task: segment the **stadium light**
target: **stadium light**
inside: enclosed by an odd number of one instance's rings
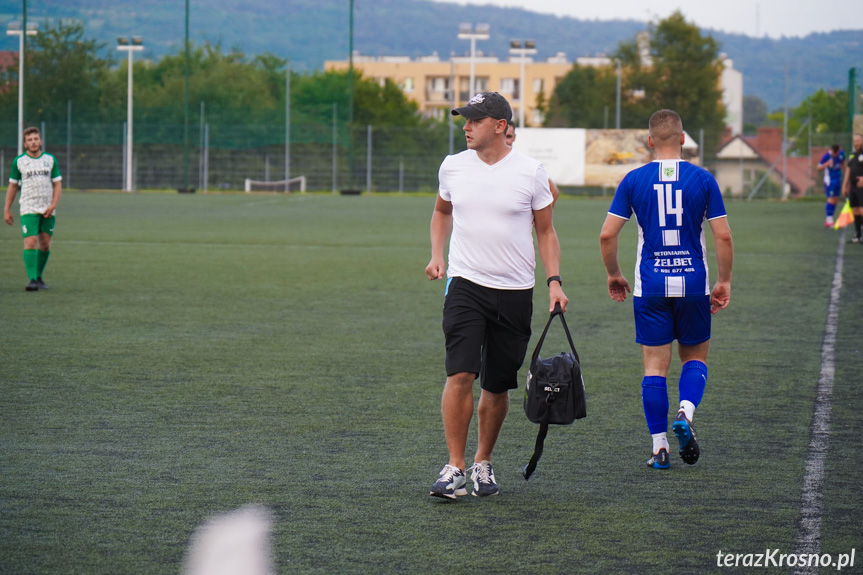
[[[117,37],[117,50],[128,52],[128,80],[127,103],[127,143],[126,174],[125,191],[129,192],[133,191],[133,110],[133,53],[144,49],[142,38],[138,35],[130,39],[126,37]]]
[[[458,39],[468,39],[471,41],[470,58],[469,98],[474,95],[475,87],[475,62],[476,40],[487,40],[490,36],[489,32],[490,28],[489,24],[476,24],[475,28],[471,23],[463,23],[459,25]]]
[[[7,27],[7,35],[19,37],[19,49],[18,100],[18,138],[17,155],[23,154],[23,131],[24,79],[24,56],[25,50],[24,33],[20,22],[10,22]],[[38,34],[38,24],[29,22],[26,26],[26,35],[30,36]]]
[[[525,110],[525,66],[526,62],[531,61],[528,57],[537,53],[535,41],[531,40],[527,40],[523,42],[520,40],[511,40],[509,53],[514,56],[518,56],[517,60],[520,64],[519,102],[519,127],[525,127],[525,120],[524,116]]]
[[[621,114],[621,62],[618,58],[616,61],[616,112],[615,129],[620,130]]]

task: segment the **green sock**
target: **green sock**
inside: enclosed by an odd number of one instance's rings
[[[44,251],[38,250],[37,269],[37,278],[41,278],[50,254],[50,251]]]
[[[28,277],[30,280],[34,280],[38,277],[37,274],[38,256],[37,254],[38,250],[34,249],[25,249],[23,252],[23,258]]]

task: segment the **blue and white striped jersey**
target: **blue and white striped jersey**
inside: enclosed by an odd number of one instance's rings
[[[634,213],[638,224],[638,246],[633,293],[634,297],[677,297],[710,295],[709,279],[704,230],[704,221],[727,216],[723,201],[716,179],[706,170],[683,160],[656,160],[628,173],[618,187],[608,214],[628,220]]]

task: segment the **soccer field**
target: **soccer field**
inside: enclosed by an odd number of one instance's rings
[[[64,193],[46,277],[49,291],[26,294],[19,227],[2,227],[0,250],[0,573],[178,573],[192,530],[210,515],[257,502],[274,515],[273,552],[279,573],[427,573],[474,569],[487,573],[696,573],[744,571],[717,566],[717,554],[794,553],[809,440],[838,243],[837,232],[824,230],[821,202],[736,202],[727,204],[736,249],[731,306],[714,317],[708,385],[696,422],[703,456],[696,466],[685,466],[674,453],[667,473],[645,467],[651,445],[641,407],[641,358],[634,337],[631,302],[615,303],[607,296],[597,237],[610,199],[561,199],[554,212],[561,243],[564,288],[571,301],[567,319],[583,362],[589,416],[569,427],[552,427],[539,468],[528,483],[520,476],[538,429],[522,414],[520,386],[494,456],[501,496],[444,501],[428,497],[428,488],[447,459],[440,414],[444,348],[440,322],[444,283],[425,279],[433,196],[104,194]],[[828,450],[821,496],[820,549],[836,557],[856,551],[856,565],[841,572],[863,572],[863,482],[859,479],[863,444],[863,388],[860,375],[863,280],[863,246],[845,245]],[[637,230],[631,222],[620,239],[623,270],[631,282]],[[536,291],[532,348],[547,317],[547,291]],[[562,330],[554,330],[544,349],[553,353],[566,348]],[[680,366],[668,375],[673,406]],[[477,444],[474,428],[467,452]]]

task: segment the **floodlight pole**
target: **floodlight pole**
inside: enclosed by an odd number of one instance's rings
[[[132,167],[133,163],[133,53],[136,51],[142,51],[144,48],[140,37],[133,37],[131,43],[127,37],[119,37],[117,50],[128,52],[127,109],[127,131],[126,162],[127,168],[126,173],[125,192],[133,192],[133,171]]]
[[[290,118],[291,96],[291,69],[290,62],[289,59],[286,63],[286,120],[285,127],[286,131],[285,138],[285,177],[286,183],[290,178],[290,133],[291,125]],[[287,187],[289,184],[285,183]]]
[[[18,114],[18,155],[23,154],[24,94],[24,81],[26,38],[28,32],[27,13],[27,0],[22,0],[22,25],[20,33],[19,52],[19,91]]]
[[[538,53],[535,47],[535,42],[531,40],[524,41],[518,40],[511,40],[510,54],[519,56],[520,70],[519,97],[519,128],[525,127],[525,65],[528,60],[526,56]]]
[[[190,144],[189,137],[189,0],[185,0],[185,34],[184,51],[185,55],[184,62],[184,71],[185,75],[184,90],[184,191],[189,192],[189,148]]]
[[[783,120],[782,158],[782,182],[781,199],[786,200],[787,170],[788,136],[788,67],[786,64],[785,73],[785,84]]]
[[[616,66],[616,118],[615,129],[619,130],[621,126],[621,61],[617,59]]]
[[[354,178],[353,133],[354,103],[354,68],[353,64],[354,26],[354,0],[350,0],[349,31],[349,91],[348,114],[348,132],[349,180],[349,186],[353,187]]]
[[[458,38],[461,39],[469,39],[471,43],[469,64],[470,66],[469,89],[469,98],[473,97],[475,90],[475,62],[476,40],[487,40],[490,36],[488,32],[489,28],[487,24],[477,24],[475,29],[472,24],[460,24]]]
[[[848,131],[853,141],[854,126],[853,126],[856,107],[857,90],[856,85],[856,68],[853,67],[848,70],[848,98],[849,102],[848,107]],[[849,147],[848,149],[853,151],[853,143],[849,143]]]
[[[18,136],[17,155],[21,155],[23,151],[24,108],[24,81],[25,59],[25,36],[37,35],[36,24],[27,25],[26,20],[26,0],[24,0],[23,23],[20,30],[16,23],[10,23],[7,35],[15,36],[19,36],[19,57],[18,92]]]

